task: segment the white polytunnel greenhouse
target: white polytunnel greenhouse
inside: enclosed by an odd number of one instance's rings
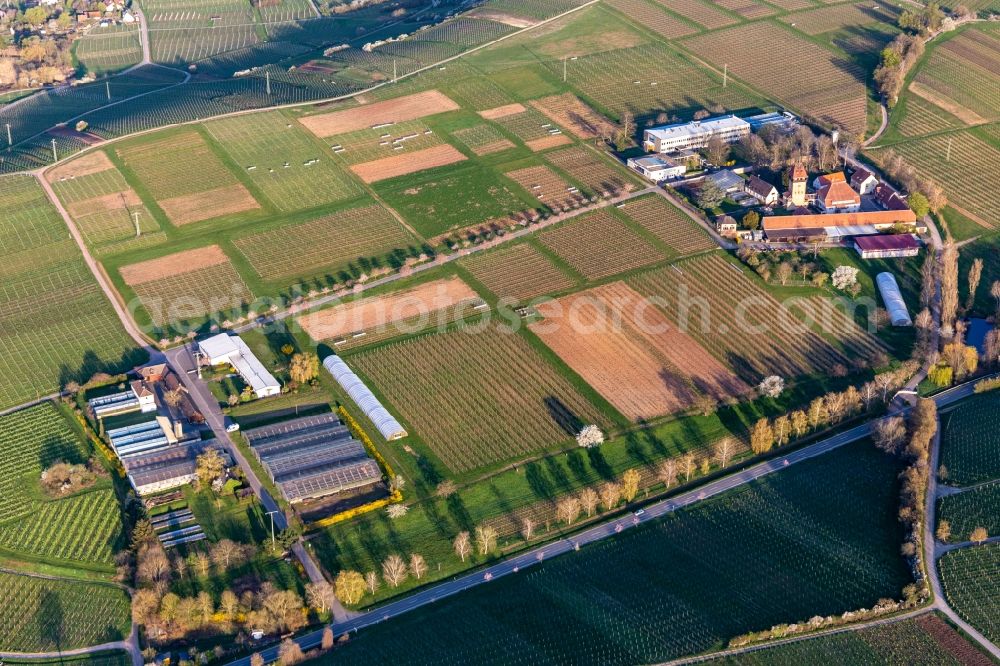
[[[890,272],[879,273],[876,279],[878,288],[883,298],[892,326],[912,326],[912,320],[895,278]]]
[[[357,404],[376,427],[386,440],[397,440],[407,436],[407,432],[402,426],[388,411],[354,372],[347,365],[340,356],[332,355],[324,360],[323,365],[351,398]]]

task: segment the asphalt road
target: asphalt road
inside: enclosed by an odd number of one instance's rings
[[[591,527],[571,537],[543,545],[480,570],[444,581],[403,598],[357,615],[344,622],[335,622],[331,626],[336,636],[368,627],[461,592],[536,565],[547,559],[573,551],[582,546],[612,537],[624,531],[756,480],[797,463],[814,458],[864,437],[870,433],[870,423],[865,423],[784,456],[760,463],[677,496],[655,502],[632,514]],[[974,381],[940,393],[934,399],[940,409],[974,394]],[[318,630],[295,639],[305,651],[320,646],[323,630]],[[260,651],[266,663],[277,659],[277,646]],[[250,657],[230,662],[229,666],[250,666]],[[910,408],[906,407],[894,414],[905,414]]]

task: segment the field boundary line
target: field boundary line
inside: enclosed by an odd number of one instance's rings
[[[64,395],[60,392],[56,392],[46,396],[40,397],[34,400],[0,410],[0,417],[6,416],[13,413],[33,407],[46,402],[55,400]]]

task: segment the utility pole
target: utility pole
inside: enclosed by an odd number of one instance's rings
[[[948,145],[947,149],[946,162],[950,162],[950,156],[952,145],[953,138],[949,137]]]
[[[272,548],[272,550],[276,548],[275,536],[274,531],[274,522],[273,515],[278,511],[271,511],[266,514],[270,516],[271,524]]]
[[[568,65],[567,63],[567,59],[564,55],[563,60],[563,82],[567,82],[567,69]]]
[[[393,58],[393,74],[392,81],[394,84],[397,80],[397,60]]]
[[[133,215],[134,224],[136,233],[136,237],[139,237],[141,234],[139,222],[140,211],[134,211],[132,215]]]
[[[266,78],[266,93],[269,97],[271,95],[270,76],[269,70],[265,72]]]
[[[106,82],[106,90],[107,98],[110,102],[111,98],[110,87],[110,83],[107,79]]]
[[[723,88],[727,87],[728,73],[728,63],[724,64],[724,77]]]
[[[6,123],[6,127],[8,143],[8,147],[12,147],[12,140],[11,127],[10,123]]]
[[[58,156],[56,146],[56,140],[54,137],[51,141],[52,150],[54,162],[58,162]]]

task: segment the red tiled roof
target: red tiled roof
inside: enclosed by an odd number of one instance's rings
[[[833,173],[825,174],[818,177],[820,187],[834,183],[847,183],[844,172],[835,172]]]
[[[763,221],[763,229],[768,230],[793,229],[873,225],[891,225],[896,223],[911,224],[916,223],[916,217],[910,209],[903,211],[883,211],[806,215],[770,216],[765,217]]]
[[[844,180],[835,180],[822,186],[817,194],[817,199],[823,202],[826,207],[835,207],[835,204],[846,202],[851,202],[857,205],[861,203],[860,196]],[[843,178],[843,173],[839,175]]]
[[[850,183],[853,187],[857,188],[869,178],[875,175],[863,168],[858,168],[852,175]]]
[[[801,162],[797,162],[794,166],[792,171],[791,180],[794,181],[807,180],[808,174]]]

